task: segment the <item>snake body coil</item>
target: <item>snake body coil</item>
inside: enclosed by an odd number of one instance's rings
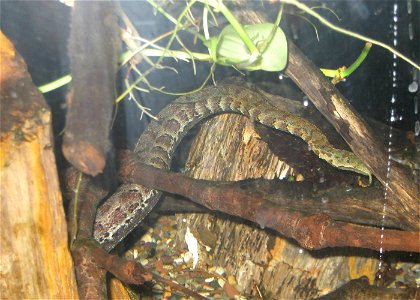
[[[194,94],[180,97],[162,110],[158,115],[159,121],[152,121],[146,130],[141,136],[135,150],[138,156],[139,161],[157,168],[169,169],[172,157],[178,144],[187,132],[202,119],[215,114],[226,112],[242,114],[262,124],[297,136],[304,140],[318,157],[338,168],[353,171],[370,177],[370,172],[364,164],[351,152],[334,148],[328,141],[325,135],[313,124],[307,120],[274,107],[261,93],[245,87],[233,85],[221,85],[217,87],[208,87]],[[149,189],[137,184],[124,184],[117,191],[98,211],[94,236],[109,251],[144,219],[158,202],[162,193],[156,190]]]

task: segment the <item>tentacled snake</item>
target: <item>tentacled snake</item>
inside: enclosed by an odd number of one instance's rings
[[[331,145],[325,135],[313,124],[307,120],[274,107],[263,94],[245,87],[228,84],[224,85],[208,87],[194,94],[182,96],[164,108],[158,115],[158,121],[152,121],[146,130],[141,136],[135,150],[139,161],[157,168],[169,169],[172,157],[178,144],[187,132],[202,119],[220,113],[237,113],[247,116],[253,120],[262,124],[297,136],[306,142],[317,156],[337,168],[356,172],[371,177],[371,173],[365,165],[354,153],[336,148]],[[111,250],[120,241],[144,219],[158,202],[162,193],[156,190],[149,189],[137,184],[125,184],[99,209],[95,227],[95,237],[107,250]]]

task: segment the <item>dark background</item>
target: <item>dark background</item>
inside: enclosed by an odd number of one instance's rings
[[[70,72],[67,51],[71,8],[57,1],[1,1],[1,29],[14,44],[27,63],[29,71],[36,85],[44,84]],[[397,120],[393,125],[401,129],[414,131],[414,125],[420,114],[415,114],[414,102],[419,101],[417,92],[408,92],[408,86],[414,81],[419,82],[418,70],[397,58],[396,76],[397,87],[392,87],[393,56],[389,52],[374,45],[363,65],[344,82],[339,83],[338,87],[357,110],[363,114],[385,123],[389,123],[390,109],[395,108]],[[397,24],[397,49],[419,63],[419,30],[420,24],[419,1],[374,1],[354,0],[352,1],[328,1],[324,3],[342,18],[338,22],[330,11],[324,10],[317,11],[334,23],[351,30],[392,45],[393,37],[393,25]],[[336,33],[306,15],[317,27],[320,41],[316,40],[315,31],[311,25],[295,14],[283,14],[281,26],[288,38],[292,39],[315,64],[324,68],[336,68],[343,65],[350,65],[359,54],[364,45],[362,41]],[[178,75],[170,71],[161,71],[153,73],[149,79],[157,86],[165,86],[168,91],[188,91],[199,86],[208,73],[209,63],[198,63],[198,74],[194,75],[190,64],[173,62],[167,59],[164,64],[171,64],[179,70]],[[153,10],[146,1],[122,1],[121,5],[137,28],[141,36],[147,38],[154,37],[169,30],[173,26],[160,15],[154,15]],[[139,121],[140,112],[132,102],[124,101],[117,123],[120,127],[118,142],[129,147],[135,142],[147,122],[147,117]],[[55,131],[57,135],[62,129],[64,121],[66,87],[44,95],[54,112]],[[154,92],[142,95],[142,101],[156,113],[173,97]],[[262,79],[278,83],[278,73],[252,72],[247,78],[254,81]],[[218,66],[216,74],[217,79],[232,75],[240,76],[235,70]],[[397,12],[398,22],[393,22],[393,11],[395,3],[398,7]],[[265,3],[265,7],[274,13],[273,21],[277,10]],[[248,1],[250,5],[261,6],[261,1]],[[283,79],[279,84],[294,85],[287,79]],[[409,37],[409,23],[413,28],[413,38]],[[187,34],[183,36],[186,43],[191,42],[191,38]],[[391,105],[391,96],[396,94],[396,103]],[[297,12],[294,8],[287,6],[287,12]],[[316,6],[322,2],[311,2],[307,5]],[[298,94],[298,100],[304,96]],[[412,8],[409,14],[410,2]]]

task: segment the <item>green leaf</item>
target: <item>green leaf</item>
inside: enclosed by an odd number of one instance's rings
[[[281,71],[286,67],[288,54],[287,49],[287,41],[284,32],[278,27],[273,31],[275,25],[270,23],[260,23],[262,24],[245,25],[244,28],[247,33],[260,52],[260,56],[256,59],[250,53],[244,42],[234,28],[230,25],[226,26],[222,31],[219,36],[211,38],[207,43],[210,49],[212,57],[216,63],[231,66],[235,66],[240,69],[249,70]]]

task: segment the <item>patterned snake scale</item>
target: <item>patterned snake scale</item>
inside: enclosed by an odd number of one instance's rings
[[[140,138],[135,150],[139,161],[157,168],[170,169],[171,160],[177,146],[186,133],[201,120],[212,115],[226,112],[242,114],[266,126],[290,133],[303,139],[317,156],[335,167],[346,170],[350,170],[370,177],[371,173],[363,163],[351,152],[334,148],[328,141],[326,137],[316,126],[305,119],[279,109],[270,104],[266,97],[257,91],[242,86],[230,85],[222,85],[215,87],[208,87],[194,94],[182,96],[164,108],[158,115],[158,121],[152,121]],[[103,245],[105,249],[110,250],[143,220],[158,202],[162,193],[156,190],[149,189],[137,184],[123,184],[116,193],[99,208],[95,226],[94,238]]]

